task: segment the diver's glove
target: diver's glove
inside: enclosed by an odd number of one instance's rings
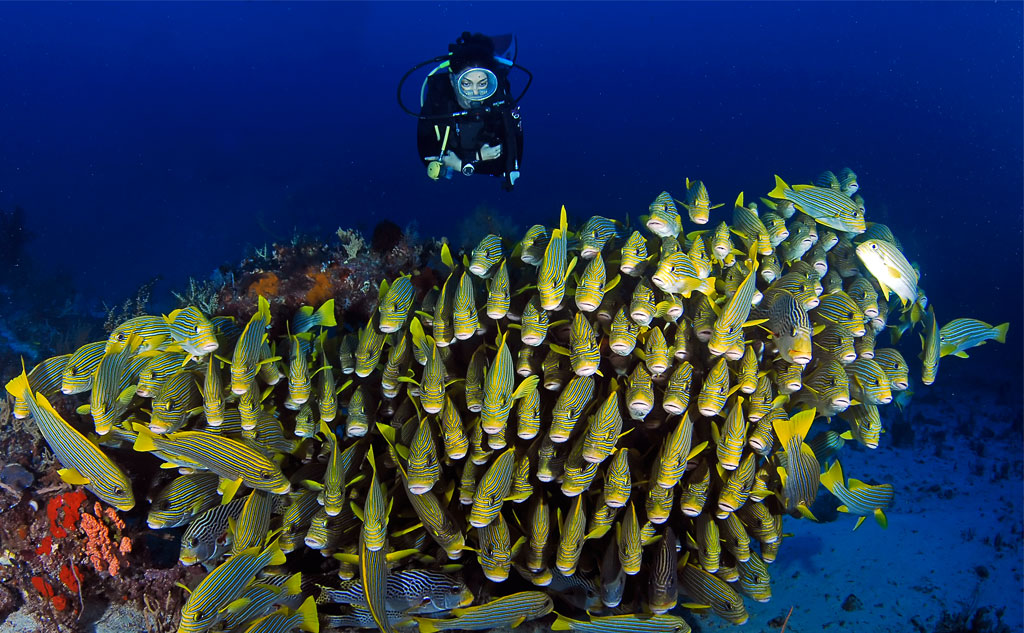
[[[462,171],[463,164],[460,158],[452,151],[448,149],[442,159],[444,166],[458,171]]]
[[[500,144],[493,147],[485,143],[481,148],[478,153],[480,161],[494,160],[500,157],[502,153],[502,145]]]

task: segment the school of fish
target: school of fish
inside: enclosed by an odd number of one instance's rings
[[[869,516],[885,527],[895,487],[846,478],[837,455],[848,440],[874,450],[883,432],[879,408],[910,392],[910,366],[896,347],[901,337],[920,329],[922,383],[935,382],[941,358],[1005,336],[1006,328],[963,317],[941,327],[898,240],[885,225],[867,223],[855,173],[847,169],[792,187],[780,178],[765,198],[744,205],[743,193],[717,223],[704,183],[687,180],[684,202],[665,192],[657,196],[639,228],[596,215],[571,231],[563,206],[557,227],[532,226],[523,237],[489,235],[459,259],[442,247],[443,284],[418,293],[409,275],[381,282],[378,309],[357,333],[337,327],[333,301],[300,309],[286,324],[272,324],[269,300],[261,295],[247,324],[189,307],[165,315],[131,318],[102,340],[45,361],[7,383],[17,418],[32,417],[62,466],[60,475],[122,511],[136,507],[135,486],[104,449],[114,446],[151,454],[179,474],[149,502],[148,524],[153,529],[182,527],[180,563],[204,565],[209,572],[185,600],[178,632],[320,630],[351,627],[386,631],[487,630],[542,619],[551,630],[687,632],[686,612],[706,610],[736,625],[748,620],[744,599],[765,602],[772,596],[769,569],[783,542],[783,517],[809,517],[821,485],[861,524]],[[91,430],[57,412],[55,398],[88,394],[78,412]],[[318,550],[332,566],[327,574],[299,570],[296,561],[308,550]],[[681,206],[692,223],[707,228],[684,234]]]

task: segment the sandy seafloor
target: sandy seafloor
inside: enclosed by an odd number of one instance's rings
[[[976,362],[944,358],[938,382],[931,387],[920,387],[906,413],[914,435],[903,435],[895,447],[897,431],[883,434],[880,447],[872,452],[848,442],[839,455],[845,476],[875,483],[893,482],[897,499],[888,514],[889,528],[884,530],[870,517],[857,531],[851,531],[856,518],[844,514],[819,524],[786,518],[785,532],[793,534],[782,545],[777,561],[770,566],[773,597],[767,604],[745,600],[751,619],[740,628],[711,615],[686,616],[695,631],[777,631],[792,606],[786,632],[835,631],[932,633],[944,615],[988,607],[1003,608],[1002,621],[1011,632],[1024,631],[1024,585],[1022,581],[1022,497],[1021,394],[1017,385],[1002,379],[1000,384],[987,384],[984,374],[971,378]],[[135,633],[146,630],[141,614],[123,606],[108,611],[90,628],[98,633]],[[19,611],[0,624],[0,633],[46,631]],[[537,624],[516,629],[531,632],[548,629]],[[977,380],[981,386],[964,386],[967,380]]]

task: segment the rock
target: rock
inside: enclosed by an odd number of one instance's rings
[[[843,610],[848,612],[861,610],[863,609],[863,605],[860,599],[853,594],[850,594],[843,602],[841,606]]]

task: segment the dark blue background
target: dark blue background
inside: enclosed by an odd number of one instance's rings
[[[923,282],[942,322],[961,316],[1011,322],[1011,345],[977,350],[1019,373],[1022,300],[1022,12],[1020,3],[866,3],[502,4],[0,4],[0,191],[0,209],[21,205],[30,214],[31,256],[39,264],[56,267],[84,292],[114,302],[157,273],[164,275],[163,290],[242,256],[246,245],[290,237],[296,229],[372,228],[378,220],[418,221],[422,234],[453,234],[477,205],[486,204],[523,227],[535,221],[553,224],[562,203],[577,221],[594,214],[637,217],[664,188],[681,197],[684,177],[703,179],[714,201],[730,203],[742,189],[750,200],[771,190],[775,172],[791,183],[807,181],[823,170],[851,166],[859,175],[869,219],[889,224],[924,271]],[[514,193],[503,193],[494,178],[429,182],[415,153],[415,120],[400,111],[394,98],[398,79],[410,66],[439,54],[462,30],[518,34],[521,62],[536,78],[522,106],[526,132],[523,176]]]

